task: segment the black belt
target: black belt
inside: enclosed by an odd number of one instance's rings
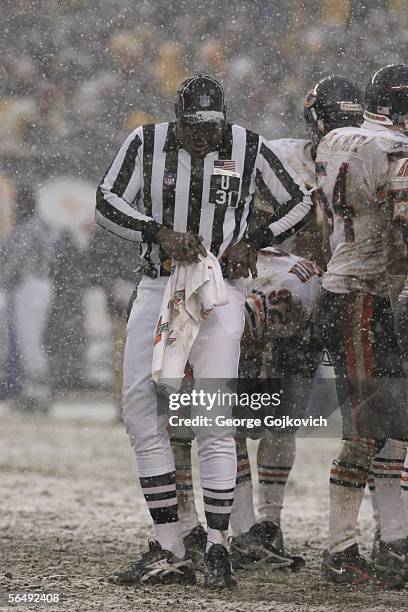
[[[157,267],[153,265],[148,265],[143,268],[143,274],[150,276],[152,278],[157,278],[158,276],[163,277],[169,277],[172,272],[171,264],[171,260],[169,259],[160,265],[159,269],[159,273],[158,275]],[[225,261],[220,261],[220,265],[223,278],[228,278],[227,271],[227,265]]]
[[[171,259],[164,261],[157,269],[157,266],[151,263],[147,263],[143,265],[141,269],[143,274],[149,276],[150,278],[165,277],[169,277],[171,274]]]
[[[160,273],[158,275],[156,267],[151,267],[147,269],[143,272],[152,278],[157,278],[157,276],[164,277],[169,277],[171,274],[171,268],[169,269],[170,263],[166,262],[161,264],[159,268]],[[222,275],[224,279],[228,278],[227,273],[227,266],[226,262],[222,261],[220,263]]]

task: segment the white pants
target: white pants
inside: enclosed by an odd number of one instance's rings
[[[158,411],[156,394],[151,374],[154,332],[166,283],[167,277],[152,279],[144,276],[139,286],[137,297],[133,305],[128,323],[124,362],[123,403],[123,418],[132,446],[135,450],[140,477],[155,476],[173,471],[175,467],[168,434],[166,430],[169,414]],[[202,322],[199,333],[190,352],[189,360],[193,368],[195,379],[214,379],[214,388],[222,385],[223,379],[237,378],[240,349],[240,341],[244,327],[244,313],[245,291],[242,282],[230,283],[226,281],[230,300],[227,305],[215,307],[206,320]],[[201,435],[200,430],[196,430],[202,486],[209,488],[234,488],[236,478],[236,455],[233,429],[213,428],[211,435],[205,434]]]

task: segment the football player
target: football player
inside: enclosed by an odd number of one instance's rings
[[[386,277],[385,236],[387,219],[385,202],[392,189],[393,164],[397,158],[407,154],[407,139],[396,130],[404,115],[404,94],[408,79],[401,67],[389,66],[372,75],[366,90],[366,107],[363,124],[359,128],[362,99],[358,88],[346,80],[327,95],[325,109],[319,109],[319,83],[316,88],[316,101],[310,103],[311,115],[322,138],[318,144],[316,160],[318,191],[330,232],[331,258],[324,276],[315,314],[316,326],[322,341],[335,361],[336,381],[343,419],[343,442],[339,453],[332,466],[330,486],[329,543],[322,564],[322,572],[325,578],[333,582],[351,584],[376,583],[384,586],[401,587],[407,574],[408,525],[400,499],[399,479],[407,443],[395,436],[395,415],[399,402],[390,381],[402,376]],[[360,556],[356,536],[356,524],[372,459],[381,529],[381,539],[374,566]],[[332,121],[334,107],[344,114],[343,127]]]
[[[257,264],[258,279],[249,281],[245,312],[245,329],[241,344],[240,376],[245,378],[250,384],[241,387],[241,391],[255,391],[254,384],[259,386],[259,378],[276,379],[276,389],[285,388],[285,399],[277,412],[296,418],[303,415],[310,393],[311,385],[321,353],[321,346],[316,342],[311,329],[311,315],[323,272],[316,263],[275,248],[260,251]],[[262,563],[274,568],[290,566],[293,570],[303,565],[303,560],[288,554],[284,550],[280,519],[285,487],[295,456],[295,430],[289,427],[286,431],[261,428],[257,431],[251,430],[241,431],[236,437],[237,455],[237,485],[231,519],[231,525],[234,537],[231,543],[231,557],[234,568],[256,568]],[[180,515],[185,546],[198,568],[202,565],[206,536],[205,531],[199,522],[194,500],[191,466],[191,440],[188,432],[174,427],[172,444],[176,460],[176,482]],[[259,480],[259,523],[255,518],[251,477],[245,437],[261,438],[257,456]],[[257,410],[249,416],[263,419],[264,414]],[[187,372],[184,381],[186,386],[191,372]],[[272,393],[271,387],[263,389]]]
[[[252,568],[262,563],[294,566],[292,557],[285,553],[280,525],[280,518],[286,483],[295,458],[295,431],[282,436],[270,431],[261,440],[258,450],[259,510],[261,522],[256,524],[252,498],[250,466],[245,441],[237,437],[238,475],[231,524],[235,537],[231,547],[233,563],[238,567]],[[349,81],[340,76],[332,75],[321,80],[307,96],[304,105],[304,116],[311,139],[279,139],[269,143],[278,151],[280,156],[293,166],[310,188],[315,186],[315,157],[318,144],[324,132],[349,120],[356,125],[362,122],[362,108],[355,106],[355,91]],[[316,369],[316,357],[322,347],[314,338],[312,343],[294,329],[286,328],[286,339],[279,338],[277,321],[264,321],[273,342],[265,342],[265,334],[258,340],[255,332],[250,339],[248,333],[244,334],[242,348],[249,358],[245,363],[246,376],[257,378],[256,357],[268,361],[267,351],[272,346],[273,361],[280,360],[280,370],[281,382],[287,390],[288,405],[292,404],[301,416],[309,398],[309,404],[315,412],[322,414],[321,396],[323,387],[315,384],[310,395],[310,385],[302,389],[299,384],[300,378],[311,381]],[[281,307],[286,308],[284,296],[288,287],[293,291],[294,278],[288,283],[292,255],[285,254],[278,259],[274,250],[275,257],[265,259],[267,251],[263,251],[262,264],[258,272],[259,280],[254,282],[254,291],[247,301],[246,307],[256,325],[262,311],[262,300],[255,297],[258,285],[268,287],[271,295],[274,291],[281,292]],[[324,264],[328,252],[328,237],[330,229],[326,218],[317,210],[316,220],[283,245],[299,255],[310,258],[304,265],[319,269],[310,259]],[[330,95],[345,84],[350,84],[350,89],[343,93],[343,102],[350,105],[351,113],[345,114],[344,110],[334,104]],[[337,397],[330,384],[325,384],[323,392],[325,403],[331,412],[337,405]],[[294,348],[301,338],[302,351],[298,349],[298,361],[288,360],[288,341]],[[292,321],[302,325],[303,317],[292,302]],[[333,375],[330,361],[324,375],[317,382],[327,381]],[[330,108],[330,123],[317,118],[316,112],[322,114]],[[298,287],[294,294],[300,297],[307,287],[298,281]],[[314,304],[316,284],[308,283],[314,289],[309,297],[309,306]],[[295,390],[299,392],[297,400],[292,396]],[[375,497],[371,498],[376,516]],[[272,375],[277,376],[277,369],[272,367]]]
[[[408,373],[408,278],[407,274],[408,266],[408,149],[405,153],[401,150],[404,141],[400,140],[399,149],[393,156],[393,162],[390,168],[390,186],[388,202],[389,210],[390,227],[387,257],[387,275],[391,301],[395,318],[397,337],[405,373]],[[408,65],[399,65],[394,67],[389,67],[381,73],[381,78],[394,81],[391,90],[382,91],[381,95],[385,97],[384,104],[389,107],[394,130],[408,137]],[[408,454],[407,454],[401,476],[401,494],[405,507],[406,516],[408,521]],[[408,417],[404,412],[399,426],[403,433],[403,437],[407,438]],[[398,121],[391,116],[399,114]],[[378,87],[379,74],[376,85]]]
[[[268,248],[260,252],[257,265],[258,278],[251,281],[248,288],[249,292],[245,305],[246,319],[245,329],[241,344],[240,374],[242,378],[242,391],[271,393],[280,391],[281,403],[277,408],[267,407],[250,412],[263,422],[266,415],[280,416],[285,415],[295,418],[303,417],[310,394],[312,384],[321,353],[321,347],[314,337],[311,322],[311,315],[323,273],[316,263],[275,248]],[[303,559],[291,556],[285,551],[280,523],[285,488],[295,457],[295,427],[288,427],[283,430],[260,426],[257,432],[252,429],[239,431],[236,438],[237,454],[237,483],[231,519],[231,526],[234,536],[231,542],[231,555],[233,567],[238,568],[254,569],[265,564],[270,568],[289,567],[296,570],[304,564]],[[250,467],[245,437],[260,438],[257,454],[257,461],[259,485],[259,522],[255,516]]]
[[[275,150],[281,159],[291,165],[307,187],[312,190],[316,186],[315,163],[316,146],[311,138],[282,138],[269,141],[269,145]],[[327,261],[327,256],[324,250],[324,244],[321,239],[323,218],[317,205],[314,209],[314,217],[310,223],[292,237],[288,239],[282,244],[282,248],[303,258],[316,262],[320,267],[325,268]],[[270,216],[270,208],[264,206],[262,199],[258,197],[252,221],[253,227],[262,222]],[[259,196],[262,195],[261,177],[258,177]],[[307,96],[305,102],[305,111],[309,97]]]

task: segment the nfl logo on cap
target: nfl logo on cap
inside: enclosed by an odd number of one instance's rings
[[[204,108],[209,108],[211,103],[211,99],[209,95],[200,95],[199,98],[199,102],[201,107]]]

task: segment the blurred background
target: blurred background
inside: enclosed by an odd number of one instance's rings
[[[207,72],[220,79],[225,86],[230,120],[258,131],[268,138],[303,137],[302,104],[305,93],[320,77],[332,73],[346,74],[364,86],[370,72],[388,63],[407,61],[408,23],[408,0],[262,0],[221,2],[210,0],[91,0],[2,0],[0,28],[0,396],[19,409],[46,411],[58,395],[77,392],[107,392],[120,404],[120,368],[123,346],[126,305],[137,278],[137,252],[134,244],[117,240],[93,225],[94,189],[126,135],[141,123],[172,120],[175,88],[189,74]]]

